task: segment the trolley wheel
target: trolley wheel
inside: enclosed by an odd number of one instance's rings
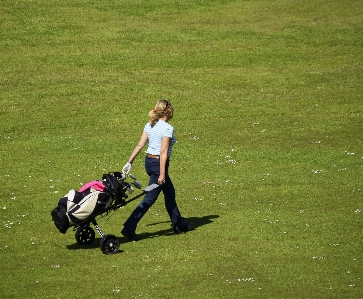
[[[101,251],[105,254],[113,254],[117,252],[118,252],[119,246],[119,242],[118,238],[114,235],[108,234],[110,235],[106,235],[103,237],[102,238],[100,242],[100,247]]]
[[[83,226],[79,228],[78,228],[75,235],[76,240],[79,245],[88,245],[92,244],[95,238],[95,232],[91,227],[87,226]]]

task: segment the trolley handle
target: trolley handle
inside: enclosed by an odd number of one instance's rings
[[[125,201],[121,204],[114,206],[114,209],[117,209],[121,207],[122,206],[124,206],[129,203],[144,195],[149,192],[159,187],[160,187],[160,185],[155,183],[150,185],[144,189],[143,188],[143,192],[134,197],[130,199]]]

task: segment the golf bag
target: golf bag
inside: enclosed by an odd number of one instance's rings
[[[104,174],[103,177],[102,182],[98,181],[90,182],[86,184],[78,191],[72,189],[63,197],[58,201],[58,206],[51,211],[51,215],[55,225],[62,234],[65,234],[70,226],[76,225],[95,215],[96,215],[103,211],[110,206],[114,199],[123,202],[123,193],[124,191],[121,184],[119,183],[118,179],[122,178],[122,174],[118,173],[112,174]]]

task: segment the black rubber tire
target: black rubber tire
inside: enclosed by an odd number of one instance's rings
[[[101,251],[105,254],[113,254],[118,252],[119,248],[119,242],[118,238],[114,235],[108,234],[110,235],[106,235],[101,239],[100,243],[100,247]]]
[[[78,228],[75,235],[76,240],[79,245],[88,245],[92,244],[95,238],[95,232],[91,227],[87,226],[83,226],[79,228]]]

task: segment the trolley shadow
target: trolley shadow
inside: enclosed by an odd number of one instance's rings
[[[70,250],[82,250],[95,249],[100,248],[100,246],[101,238],[95,238],[91,244],[85,245],[80,244],[76,243],[65,246]],[[123,253],[123,250],[118,249],[117,252],[113,253],[114,254]],[[121,237],[120,240],[122,239]]]

